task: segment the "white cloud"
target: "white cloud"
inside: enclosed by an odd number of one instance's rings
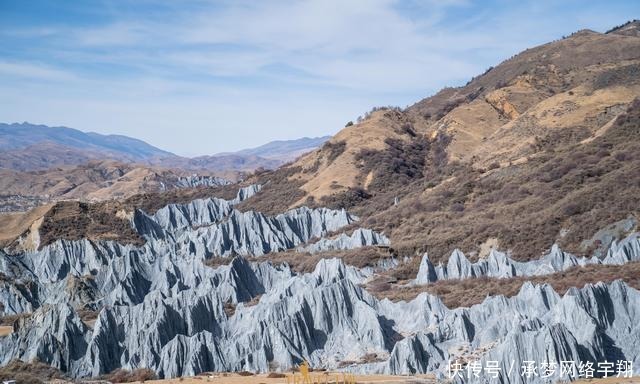
[[[27,62],[16,62],[0,61],[0,76],[7,76],[15,78],[50,81],[67,81],[76,79],[76,76],[71,72],[65,71],[51,66],[35,64]]]
[[[560,5],[550,0],[538,0],[534,5],[503,2],[488,10],[479,3],[463,0],[352,0],[263,1],[236,1],[163,4],[174,7],[169,13],[128,13],[116,5],[110,10],[115,16],[112,21],[91,27],[61,24],[0,30],[1,36],[19,39],[33,38],[35,43],[18,47],[29,54],[0,60],[0,115],[5,122],[29,120],[49,124],[62,124],[88,130],[129,134],[184,154],[203,154],[234,149],[277,138],[289,138],[333,132],[374,105],[408,105],[446,85],[456,85],[526,47],[553,39],[593,22],[598,26],[624,12],[608,7],[605,13],[586,7],[573,11],[574,22],[554,10]],[[450,11],[462,13],[451,18]]]
[[[67,37],[68,43],[57,55],[64,57],[79,55],[101,62],[126,65],[149,71],[180,70],[189,73],[224,77],[261,75],[266,66],[284,64],[294,70],[289,81],[316,82],[320,85],[336,85],[371,91],[390,87],[397,92],[428,88],[434,85],[434,77],[414,76],[420,73],[453,69],[457,71],[450,76],[441,74],[449,79],[470,76],[478,68],[449,55],[439,45],[440,38],[424,32],[425,22],[417,23],[402,15],[394,8],[396,1],[385,0],[363,1],[311,0],[313,1],[232,3],[224,9],[213,7],[207,11],[190,14],[185,11],[165,24],[143,20],[118,21],[110,25],[59,32]],[[98,48],[97,52],[81,52],[84,47]],[[440,14],[442,5],[434,7],[433,14]],[[307,78],[301,79],[302,74],[308,74]],[[455,5],[464,4],[454,0]]]

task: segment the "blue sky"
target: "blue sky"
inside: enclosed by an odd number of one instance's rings
[[[0,122],[28,122],[75,127],[82,130],[130,135],[182,155],[211,154],[259,145],[271,140],[331,134],[375,105],[407,106],[448,85],[458,85],[525,48],[544,43],[585,27],[601,32],[640,15],[640,1],[558,1],[384,0],[231,1],[109,0],[81,1],[0,0]]]

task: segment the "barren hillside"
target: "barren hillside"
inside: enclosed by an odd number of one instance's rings
[[[53,201],[68,200],[97,201],[126,198],[137,194],[159,192],[178,188],[181,178],[187,178],[193,176],[192,172],[181,170],[146,166],[135,164],[110,161],[92,161],[83,165],[53,168],[46,170],[24,172],[0,168],[0,212],[24,211],[31,206]],[[199,176],[214,179],[212,171]]]
[[[629,31],[638,29],[638,22],[632,22],[605,34],[584,30],[563,39],[524,51],[475,78],[463,87],[446,89],[405,109],[382,108],[369,114],[359,123],[346,127],[322,147],[289,166],[273,172],[254,176],[255,180],[277,180],[266,186],[261,194],[244,203],[244,209],[272,207],[279,209],[304,204],[346,207],[365,218],[367,224],[390,235],[395,248],[410,254],[430,249],[436,259],[449,254],[456,246],[476,255],[489,244],[513,251],[516,257],[527,259],[538,256],[556,241],[578,255],[592,250],[593,242],[587,241],[603,226],[630,217],[637,217],[638,197],[638,102],[632,102],[640,96],[640,38]]]

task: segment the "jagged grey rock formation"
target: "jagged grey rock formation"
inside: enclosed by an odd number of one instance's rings
[[[72,306],[42,306],[30,317],[18,322],[14,333],[0,341],[2,365],[14,358],[31,359],[36,357],[77,377],[98,375],[120,367],[129,368],[150,367],[163,377],[190,375],[205,371],[251,370],[266,371],[275,365],[284,370],[306,359],[313,366],[362,372],[399,374],[432,372],[445,375],[449,360],[474,358],[520,364],[525,360],[542,359],[592,361],[624,359],[640,364],[640,293],[621,282],[591,285],[559,295],[550,286],[525,284],[518,295],[512,298],[494,297],[469,308],[447,309],[436,296],[422,294],[412,301],[395,303],[376,299],[357,284],[364,277],[354,268],[345,266],[339,259],[323,260],[312,273],[295,276],[287,269],[277,268],[267,263],[255,264],[236,258],[230,265],[209,271],[216,277],[187,288],[180,287],[185,277],[181,277],[171,286],[152,290],[137,304],[104,306],[91,330],[81,322]],[[494,381],[502,383],[537,381],[504,376]],[[375,354],[378,361],[372,363],[361,359]],[[228,312],[226,303],[234,303],[234,312]],[[343,368],[345,360],[354,362]]]
[[[640,239],[638,233],[632,233],[620,242],[613,240],[605,257],[601,259],[596,256],[589,258],[584,257],[580,258],[561,250],[558,246],[554,244],[549,254],[538,260],[520,262],[512,259],[502,252],[492,250],[487,258],[471,263],[460,250],[455,250],[451,255],[446,265],[434,266],[426,253],[422,259],[418,274],[413,284],[426,284],[441,280],[461,279],[481,277],[506,278],[520,276],[539,276],[563,271],[575,266],[583,266],[591,264],[621,265],[631,261],[640,261]]]
[[[594,255],[599,258],[603,258],[613,242],[623,237],[627,234],[634,232],[637,227],[637,221],[635,217],[630,216],[625,219],[612,223],[597,231],[590,239],[586,239],[581,242],[580,247],[583,249],[594,249]]]
[[[233,212],[233,206],[257,194],[261,189],[261,185],[252,185],[240,189],[234,199],[230,200],[226,200],[217,198],[197,199],[185,204],[170,204],[160,209],[152,215],[148,215],[140,210],[136,211],[134,219],[134,227],[138,227],[140,234],[146,234],[145,229],[146,226],[155,227],[155,223],[165,230],[174,231],[183,228],[201,226],[218,222]]]
[[[312,273],[297,275],[288,267],[234,257],[229,264],[213,268],[204,265],[205,258],[237,254],[258,255],[274,250],[291,249],[353,223],[356,219],[343,210],[299,208],[271,217],[255,212],[237,212],[232,206],[256,190],[243,190],[235,201],[203,200],[184,205],[169,206],[153,215],[136,211],[131,224],[147,240],[144,246],[122,245],[114,242],[58,241],[38,251],[10,254],[0,252],[0,298],[3,314],[33,313],[15,322],[13,334],[0,339],[0,365],[15,359],[37,359],[78,377],[92,377],[118,369],[151,368],[162,377],[192,375],[204,371],[265,371],[275,366],[284,371],[306,359],[312,366],[361,372],[402,374],[431,372],[444,376],[450,360],[497,360],[519,364],[528,359],[610,360],[625,359],[640,367],[640,292],[621,282],[591,285],[559,295],[549,286],[525,284],[518,295],[511,298],[493,297],[469,308],[448,309],[437,297],[424,293],[408,303],[377,299],[362,288],[371,271],[347,266],[339,259],[321,260]],[[487,264],[472,264],[459,252],[446,265],[446,276],[475,276],[489,272],[504,276],[561,268],[583,262],[557,249],[537,263],[523,266],[496,252]],[[640,246],[636,235],[612,244],[602,263],[615,264],[636,260]],[[540,380],[506,376],[495,379],[484,377],[477,381],[506,383],[535,382]],[[431,281],[445,272],[425,262],[420,277]],[[78,310],[96,311],[94,324],[82,322]]]
[[[194,174],[190,176],[184,177],[179,177],[176,185],[180,188],[190,188],[204,186],[208,187],[229,185],[233,183],[232,182],[223,178],[218,177],[214,176],[207,176]]]
[[[603,264],[610,265],[621,265],[632,261],[636,261],[640,260],[640,236],[638,233],[634,233],[620,241],[613,240],[607,252],[605,257],[602,261]]]
[[[241,212],[234,210],[220,222],[193,228],[189,227],[178,230],[167,231],[160,227],[156,221],[137,218],[136,226],[152,244],[159,242],[166,242],[174,244],[180,254],[202,255],[206,258],[236,255],[250,256],[259,256],[267,253],[291,249],[316,237],[322,237],[331,232],[335,231],[356,221],[356,219],[344,210],[332,210],[323,208],[313,209],[302,207],[271,217],[255,211]],[[172,226],[176,221],[170,221],[166,223]]]
[[[207,280],[212,287],[217,277],[210,277],[201,260],[213,257],[224,257],[237,254],[256,256],[270,252],[291,249],[311,239],[339,229],[354,222],[356,218],[341,210],[299,208],[271,218],[256,212],[241,212],[234,210],[233,206],[258,192],[259,185],[240,189],[236,198],[228,201],[216,198],[196,200],[188,204],[174,204],[164,207],[152,215],[137,210],[132,219],[132,226],[147,240],[143,246],[122,245],[114,242],[69,241],[60,240],[39,250],[12,255],[0,251],[0,312],[1,316],[31,312],[46,304],[66,303],[75,307],[95,310],[107,305],[129,305],[141,303],[149,292],[170,288],[183,276],[182,287],[192,287]]]
[[[257,256],[276,251],[291,249],[314,238],[321,238],[327,234],[355,222],[357,218],[342,210],[299,208],[271,217],[255,211],[242,212],[232,209],[235,205],[259,192],[260,187],[256,185],[240,189],[236,198],[229,201],[215,198],[196,200],[188,204],[171,204],[159,210],[152,216],[140,211],[136,211],[132,225],[147,241],[153,247],[162,248],[165,243],[171,245],[179,254],[196,255],[207,258],[235,255]]]
[[[372,246],[376,245],[383,246],[387,246],[390,244],[390,240],[383,234],[378,233],[369,229],[361,228],[354,230],[350,236],[345,233],[343,233],[333,238],[323,238],[307,246],[298,248],[299,251],[314,253],[336,250],[343,250],[360,248],[366,246]]]

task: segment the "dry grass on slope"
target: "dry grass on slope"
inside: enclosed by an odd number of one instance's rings
[[[602,34],[591,31],[580,31],[566,38],[528,49],[503,62],[494,68],[490,68],[483,74],[473,79],[466,86],[458,88],[446,88],[432,97],[426,98],[411,106],[408,111],[415,119],[417,123],[426,117],[427,124],[434,122],[453,109],[458,101],[467,97],[480,89],[485,93],[502,87],[520,76],[532,75],[536,78],[547,79],[544,83],[532,83],[535,87],[552,93],[563,92],[585,81],[589,75],[574,72],[569,78],[565,76],[572,71],[592,65],[616,64],[628,60],[637,60],[640,56],[640,38],[610,34]]]
[[[419,250],[420,243],[448,254],[452,245],[463,240],[462,246],[472,249],[485,240],[473,235],[479,225],[481,235],[491,232],[505,232],[500,226],[511,227],[520,207],[498,207],[505,202],[509,205],[534,199],[532,213],[538,212],[548,196],[540,196],[566,180],[554,179],[552,185],[539,185],[531,181],[532,173],[552,171],[535,169],[554,166],[563,168],[575,161],[570,155],[577,144],[602,133],[601,129],[640,92],[638,85],[640,38],[582,31],[567,38],[524,51],[459,88],[448,88],[404,110],[389,109],[376,112],[359,124],[347,126],[322,148],[304,157],[284,170],[278,170],[271,174],[278,182],[265,189],[268,204],[261,203],[262,195],[245,204],[246,209],[275,206],[280,208],[306,204],[351,208],[379,229],[397,232],[396,244],[410,250]],[[555,222],[545,229],[540,221],[533,229],[548,230],[539,240],[545,242],[556,238],[561,228],[556,224],[572,215],[556,214],[547,210],[537,221],[548,219]],[[490,218],[478,214],[483,207],[470,207],[479,195],[492,195],[496,212],[482,212]],[[453,229],[449,224],[470,209],[477,217],[461,220],[466,227]],[[502,244],[511,247],[520,236],[520,232],[501,239]],[[578,156],[589,156],[587,166],[593,166],[593,153],[577,148]],[[522,257],[538,256],[544,249],[534,243],[532,254],[525,252]],[[449,139],[444,150],[432,141],[439,137]],[[396,196],[402,203],[393,213],[389,208]],[[557,157],[560,152],[567,164],[550,161]],[[278,195],[285,196],[286,205],[278,202]],[[424,234],[432,229],[446,233]],[[564,193],[576,183],[562,187]],[[434,228],[433,221],[445,229]],[[542,187],[540,193],[529,189]],[[622,214],[634,213],[633,208]],[[554,196],[554,203],[562,198]],[[624,204],[624,210],[633,204]]]
[[[507,297],[515,296],[520,290],[523,284],[528,281],[537,284],[549,284],[560,294],[564,294],[569,288],[574,287],[580,288],[587,284],[594,284],[598,282],[610,282],[620,279],[636,289],[640,289],[640,262],[634,262],[620,266],[593,265],[582,267],[575,267],[564,272],[536,277],[521,277],[504,279],[490,278],[476,278],[460,280],[439,281],[428,285],[409,287],[399,287],[389,283],[383,278],[369,284],[366,288],[379,298],[387,298],[393,301],[410,300],[424,292],[438,296],[448,308],[467,307],[480,303],[488,296],[503,295]]]
[[[638,60],[640,56],[640,38],[601,34],[589,31],[582,31],[567,38],[526,50],[475,78],[463,87],[446,89],[413,105],[405,111],[418,131],[443,131],[454,138],[448,150],[451,159],[469,161],[481,169],[496,161],[501,163],[535,153],[535,147],[531,146],[537,136],[545,137],[550,131],[569,128],[587,135],[602,125],[599,114],[609,107],[629,103],[638,93]]]
[[[52,204],[47,204],[33,209],[24,213],[12,213],[0,214],[0,244],[4,241],[12,240],[19,236],[30,228],[33,224],[44,216],[47,211],[51,208]]]
[[[315,152],[315,156],[310,156],[309,161],[314,161],[313,167],[316,171],[308,173],[308,177],[303,177],[304,183],[301,188],[310,196],[316,199],[329,195],[334,192],[356,187],[362,185],[366,176],[358,167],[357,154],[362,150],[384,150],[386,146],[386,141],[390,139],[402,139],[403,134],[402,127],[409,123],[405,115],[394,109],[383,109],[372,113],[368,118],[361,122],[343,129],[324,145],[321,151]]]
[[[36,362],[26,363],[19,360],[14,360],[5,366],[0,368],[0,381],[13,380],[21,384],[40,384],[45,382],[49,382],[53,380],[69,380],[62,372],[44,363]]]
[[[328,251],[320,253],[312,254],[302,252],[290,251],[274,253],[256,258],[255,260],[260,262],[265,261],[269,261],[277,265],[278,264],[286,263],[290,266],[292,270],[298,273],[307,273],[311,272],[315,269],[318,262],[323,259],[339,258],[343,260],[345,264],[357,267],[357,268],[374,267],[378,261],[389,259],[393,256],[388,248],[370,246],[351,250]]]
[[[240,210],[256,210],[271,214],[280,213],[287,209],[302,205],[313,205],[326,196],[336,196],[342,193],[348,193],[366,183],[368,171],[363,170],[360,158],[361,151],[385,151],[389,140],[411,143],[411,136],[416,134],[408,121],[406,116],[396,109],[384,108],[375,110],[368,118],[357,124],[348,126],[327,142],[319,149],[304,156],[294,163],[273,171],[259,171],[247,178],[247,182],[265,184],[260,194],[239,205]]]
[[[434,261],[444,260],[456,247],[473,257],[487,239],[496,238],[500,249],[511,250],[515,258],[526,260],[539,257],[555,242],[574,254],[586,254],[593,250],[581,247],[581,242],[592,237],[599,229],[632,215],[639,216],[640,190],[640,101],[636,101],[600,136],[585,144],[576,144],[560,149],[547,148],[538,156],[524,163],[487,170],[474,169],[464,163],[438,162],[438,146],[402,146],[396,151],[369,153],[363,157],[367,169],[381,171],[377,183],[372,183],[371,192],[358,199],[352,198],[357,191],[321,201],[330,206],[348,208],[363,219],[362,225],[381,231],[390,237],[394,248],[402,255],[416,255],[428,251]],[[413,150],[427,158],[424,169],[414,169]],[[393,205],[394,196],[399,198],[399,205]]]

